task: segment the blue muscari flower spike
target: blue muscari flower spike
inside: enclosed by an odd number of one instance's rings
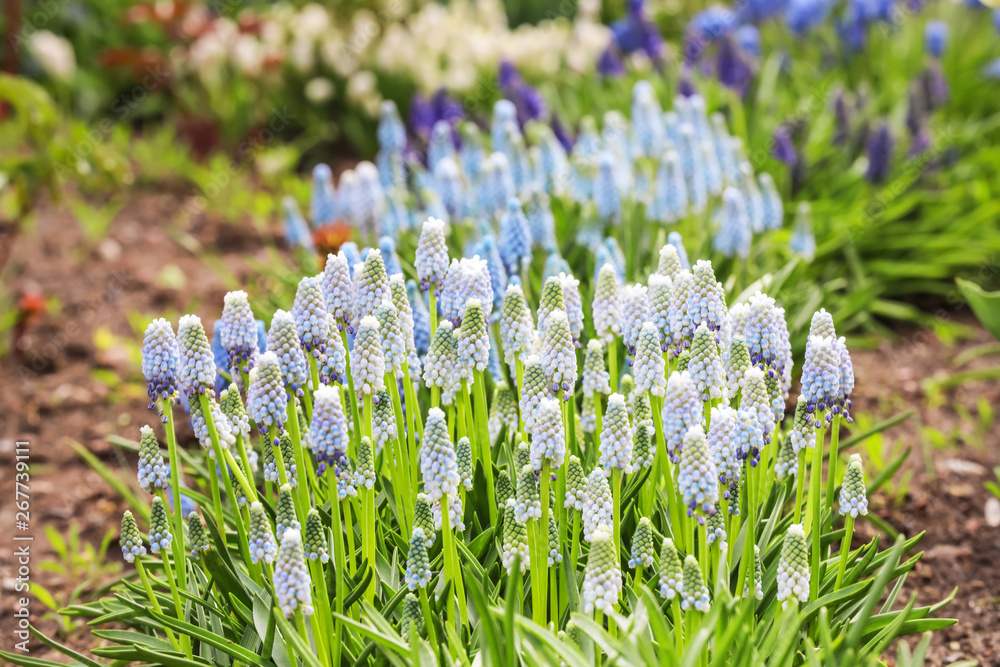
[[[170,468],[169,464],[164,461],[157,438],[150,426],[146,425],[140,429],[140,441],[138,465],[138,480],[140,488],[147,493],[153,493],[158,489],[165,489],[169,486]]]
[[[433,407],[429,410],[424,429],[422,445],[420,449],[420,470],[425,492],[430,503],[441,500],[444,495],[456,500],[461,479],[458,469],[457,456],[451,440],[443,411]]]
[[[506,154],[499,152],[494,152],[487,158],[484,168],[482,182],[480,189],[480,208],[482,213],[492,216],[498,215],[505,210],[510,199],[516,195],[516,191],[510,164],[510,160]]]
[[[750,162],[745,161],[740,164],[739,188],[744,197],[751,231],[758,233],[765,229],[764,221],[765,215],[763,198],[754,175]]]
[[[351,277],[353,280],[355,269],[363,260],[357,244],[352,241],[342,243],[340,250],[345,256],[350,272]]]
[[[633,147],[637,155],[649,158],[658,158],[663,149],[666,139],[665,131],[661,121],[662,111],[651,84],[647,81],[641,79],[633,87],[632,93],[631,112],[633,136]]]
[[[151,551],[156,555],[162,550],[169,553],[173,537],[171,531],[166,509],[162,499],[158,496],[154,496],[152,500],[151,507],[149,534],[149,539]]]
[[[670,326],[670,303],[672,296],[673,283],[671,278],[659,273],[654,273],[649,276],[648,283],[648,291],[650,302],[650,322],[654,327],[660,346],[661,352],[668,352],[671,346],[672,334]],[[673,250],[672,246],[668,245],[664,247]],[[661,259],[665,256],[661,250]]]
[[[681,258],[676,247],[669,242],[660,249],[656,273],[661,276],[668,278],[672,287],[672,281],[685,269],[681,262]]]
[[[494,103],[491,127],[492,150],[507,153],[507,148],[506,143],[508,126],[512,123],[516,123],[517,117],[516,107],[512,101],[505,99],[499,99]]]
[[[555,232],[555,221],[551,211],[549,198],[545,193],[536,190],[529,194],[527,202],[527,219],[533,244],[547,249],[556,247]]]
[[[539,167],[541,185],[547,194],[562,194],[566,188],[565,180],[568,174],[569,163],[566,151],[556,137],[553,131],[546,125],[536,125],[538,136],[535,142],[539,147]]]
[[[282,484],[279,489],[278,498],[275,508],[275,532],[279,539],[284,536],[285,532],[291,529],[300,530],[301,526],[299,522],[296,518],[296,513],[292,491],[292,487],[288,484]]]
[[[357,165],[356,170],[358,181],[356,188],[359,209],[358,222],[361,229],[377,235],[379,231],[377,227],[385,212],[386,197],[379,180],[377,168],[371,162],[363,161]]]
[[[383,150],[393,153],[400,153],[404,150],[406,141],[406,131],[395,103],[391,100],[385,100],[380,104],[379,123],[377,133],[379,145]]]
[[[615,172],[618,167],[611,153],[605,152],[599,156],[597,175],[594,185],[594,202],[598,217],[603,221],[617,225],[621,223],[622,211],[621,195]]]
[[[161,317],[148,324],[145,331],[142,352],[142,369],[147,385],[147,393],[151,401],[149,409],[153,408],[156,401],[175,398],[178,383],[179,357],[177,341],[170,323]]]
[[[780,195],[777,190],[772,176],[766,172],[758,175],[758,182],[763,204],[763,226],[765,230],[776,230],[781,228],[783,224],[784,212],[783,202]]]
[[[414,268],[422,290],[426,291],[433,285],[438,293],[443,286],[449,267],[449,258],[446,242],[447,226],[442,220],[431,217],[424,222],[418,241],[414,261]]]
[[[310,216],[313,229],[335,222],[339,216],[336,192],[334,188],[331,168],[325,164],[319,164],[314,167],[312,175],[313,179],[312,191],[310,203]],[[286,215],[290,214],[286,198]],[[297,215],[298,210],[296,205],[295,211]]]
[[[338,329],[336,321],[333,315],[328,312],[327,317],[328,330],[326,347],[318,360],[320,382],[324,384],[346,384],[347,360],[346,349]]]
[[[925,47],[928,53],[936,58],[941,58],[945,51],[948,39],[948,25],[939,20],[931,20],[925,26]]]
[[[744,260],[749,256],[752,236],[745,200],[741,192],[733,187],[727,187],[723,194],[723,201],[721,209],[717,212],[717,220],[718,228],[713,240],[713,248],[727,257],[738,256]]]
[[[843,484],[840,493],[840,502],[839,513],[843,516],[849,515],[853,518],[868,515],[868,505],[867,494],[860,454],[852,454],[844,475]]]
[[[693,427],[702,423],[704,410],[695,383],[687,371],[671,373],[667,381],[661,414],[663,426],[663,435],[670,460],[674,463],[680,463],[685,433]]]
[[[227,354],[228,368],[240,372],[249,370],[258,352],[258,327],[245,291],[234,291],[226,294],[219,332],[220,342]]]
[[[315,392],[312,418],[310,424],[312,451],[318,463],[318,474],[323,476],[328,466],[338,467],[343,465],[346,459],[350,437],[348,427],[341,400],[339,388],[323,385]]]
[[[298,529],[285,530],[281,541],[273,574],[273,580],[277,605],[288,619],[296,612],[301,611],[306,617],[313,614],[311,581],[304,554],[301,534]]]
[[[421,369],[421,363],[418,355],[414,338],[414,327],[413,310],[410,304],[402,273],[397,273],[390,276],[389,281],[391,300],[398,312],[400,328],[406,351],[406,362],[412,378],[419,381]]]
[[[478,127],[472,122],[461,123],[460,132],[462,142],[459,152],[460,163],[467,183],[474,184],[478,182],[483,162],[485,158],[481,137]]]
[[[563,426],[561,404],[554,398],[543,398],[537,412],[535,425],[531,435],[530,454],[531,466],[537,471],[541,470],[543,463],[548,463],[551,470],[557,470],[562,466],[566,452],[565,431]]]
[[[177,334],[177,344],[179,359],[178,383],[182,392],[189,396],[213,390],[215,384],[216,368],[210,343],[200,320],[196,315],[185,315],[180,318]]]
[[[721,491],[722,498],[729,500],[737,494],[742,472],[742,460],[740,456],[740,434],[737,411],[727,405],[721,405],[712,408],[709,428],[707,436],[708,443],[718,474],[718,480]]]
[[[439,303],[441,314],[455,325],[460,326],[468,299],[478,298],[485,311],[490,311],[493,301],[493,289],[487,263],[478,256],[474,256],[470,259],[453,260],[446,276]],[[487,317],[492,313],[486,312]]]
[[[796,36],[801,38],[807,33],[823,24],[833,3],[828,2],[828,0],[789,0],[788,7],[785,14],[786,25]]]
[[[677,485],[688,511],[688,516],[693,517],[699,510],[702,515],[712,515],[719,498],[719,486],[718,473],[702,424],[691,427],[684,435],[677,481]],[[699,525],[704,525],[704,516],[698,516]]]
[[[385,359],[382,347],[378,320],[373,316],[368,316],[361,319],[351,356],[351,370],[359,399],[364,396],[373,395],[384,389]]]
[[[744,380],[741,397],[740,411],[748,411],[755,415],[762,432],[765,442],[770,442],[772,433],[775,425],[774,412],[771,405],[771,398],[767,385],[764,371],[757,367],[750,367],[744,374]]]
[[[370,249],[364,259],[362,270],[355,278],[357,311],[356,318],[360,320],[367,316],[372,315],[381,303],[386,299],[391,298],[388,282],[388,276],[382,254],[379,249]]]
[[[622,327],[622,337],[629,356],[634,357],[641,329],[644,323],[650,319],[650,313],[651,309],[646,286],[639,284],[625,285],[622,291],[622,310],[624,319]],[[629,362],[630,366],[632,362],[630,358]]]
[[[672,349],[671,353],[673,357],[677,357],[682,351],[690,346],[695,326],[689,311],[689,300],[699,298],[695,292],[696,285],[693,274],[687,270],[683,270],[674,277],[668,312],[670,323]]]
[[[599,455],[599,462],[603,466],[605,476],[610,477],[614,469],[620,470],[627,474],[632,472],[632,459],[633,437],[624,396],[618,393],[609,395],[607,409],[603,423],[603,429],[600,435]]]
[[[580,342],[584,329],[584,317],[582,299],[579,289],[579,281],[569,271],[559,273],[558,277],[563,286],[564,303],[572,335],[577,349],[581,346]]]
[[[435,188],[440,199],[441,204],[447,212],[450,220],[457,221],[464,217],[466,210],[466,195],[458,166],[451,156],[446,156],[437,162],[433,170]]]
[[[476,246],[474,252],[485,260],[488,268],[493,294],[493,311],[498,314],[501,310],[508,278],[506,269],[500,255],[496,241],[492,234],[487,234]]]
[[[295,322],[302,348],[317,359],[324,352],[329,332],[329,322],[327,318],[327,312],[326,299],[322,289],[322,275],[313,277],[305,277],[299,283],[291,312]]]
[[[608,236],[603,239],[602,244],[607,251],[609,260],[614,266],[619,282],[624,283],[626,276],[626,260],[623,252],[614,236]]]
[[[777,592],[776,599],[782,603],[782,609],[786,609],[790,601],[794,603],[798,602],[805,603],[809,602],[810,588],[809,548],[802,524],[791,524],[788,529],[783,541],[777,569]]]
[[[728,391],[726,372],[719,349],[712,333],[703,321],[695,331],[691,348],[691,354],[688,364],[688,370],[694,381],[703,402],[707,402],[715,399],[725,399]]]
[[[808,202],[801,202],[798,206],[793,230],[789,245],[790,250],[803,258],[806,262],[811,262],[815,256],[816,242],[813,234],[811,208]]]
[[[315,250],[313,238],[308,225],[302,215],[294,198],[287,196],[282,199],[284,214],[284,231],[286,244],[291,248],[302,248],[311,253]]]
[[[250,523],[248,533],[249,551],[251,562],[255,564],[262,561],[266,563],[273,563],[277,554],[277,546],[271,529],[269,520],[262,505],[258,500],[250,504]]]
[[[269,351],[261,354],[255,367],[251,370],[247,401],[248,412],[262,433],[266,433],[269,428],[273,427],[279,432],[283,431],[283,425],[286,414],[288,396],[284,387],[280,362],[275,352]]]
[[[772,136],[772,146],[771,153],[773,157],[787,166],[792,167],[797,163],[798,157],[794,143],[787,127],[783,125],[779,125],[775,130]]]
[[[601,527],[613,525],[613,497],[609,483],[603,467],[597,465],[587,478],[581,500],[582,504],[581,513],[583,521],[583,533],[585,541],[591,542]]]
[[[516,193],[524,193],[531,184],[533,176],[530,159],[522,136],[515,125],[508,125],[507,153],[509,160],[511,177]]]
[[[806,346],[806,353],[802,371],[802,387],[800,399],[806,402],[808,412],[814,416],[814,423],[817,428],[823,425],[822,416],[828,422],[839,412],[843,394],[841,386],[841,362],[839,350],[835,349],[836,339],[826,337],[810,336]]]
[[[682,123],[679,129],[680,141],[677,147],[688,193],[691,211],[697,214],[703,211],[707,201],[707,192],[704,169],[703,153],[696,137],[694,127],[689,123]]]
[[[427,544],[424,529],[418,526],[414,526],[410,539],[405,572],[405,581],[409,590],[416,590],[420,588],[426,588],[432,576],[427,550]]]
[[[135,561],[135,557],[145,555],[146,552],[141,535],[131,511],[126,510],[123,515],[121,526],[120,541],[123,557],[127,562],[132,563]]]
[[[652,568],[654,564],[653,529],[650,521],[648,517],[640,518],[633,536],[631,547],[631,556],[627,566],[634,569],[638,567],[648,568]]]
[[[504,352],[505,362],[510,368],[514,367],[518,359],[522,359],[531,353],[535,335],[532,317],[520,285],[511,284],[507,286],[502,306],[499,326],[501,339],[501,346]]]
[[[549,315],[543,337],[540,354],[551,394],[557,395],[561,394],[564,401],[572,399],[578,375],[575,347],[565,311],[558,310]]]
[[[399,257],[396,251],[396,244],[394,239],[388,236],[382,236],[379,240],[378,245],[381,252],[387,275],[401,274],[403,272]]]
[[[416,281],[411,279],[406,282],[407,296],[413,312],[414,342],[417,351],[421,356],[426,354],[430,343],[430,318],[428,306],[422,294],[419,290]]]
[[[676,249],[681,265],[682,269],[689,269],[690,265],[686,251],[683,244],[683,240],[679,232],[674,231],[669,233],[666,241]]]
[[[613,341],[614,337],[621,334],[622,307],[622,299],[617,275],[612,264],[606,263],[600,267],[596,283],[592,305],[592,315],[597,337],[609,343]]]
[[[619,565],[619,557],[617,551],[620,547],[614,544],[607,525],[601,525],[593,531],[592,538],[582,585],[583,611],[586,615],[598,610],[610,610],[617,604],[622,588],[622,576]]]
[[[508,274],[513,275],[520,275],[521,271],[531,262],[531,247],[532,239],[528,222],[521,209],[519,201],[515,198],[510,198],[507,203],[507,210],[500,219],[499,238],[500,254]]]
[[[872,184],[878,185],[886,181],[891,171],[894,146],[894,139],[887,123],[883,123],[869,133],[867,144],[868,166],[864,177]]]
[[[724,185],[724,180],[722,171],[716,153],[712,136],[710,130],[706,130],[706,136],[700,139],[698,144],[704,163],[704,169],[706,188],[709,194],[713,195],[717,195],[722,192]]]
[[[302,395],[302,388],[308,382],[309,370],[299,339],[299,335],[294,317],[286,311],[278,310],[273,316],[268,336],[268,349],[276,354],[281,367],[282,379],[290,394]]]
[[[407,360],[406,342],[403,334],[398,310],[388,297],[375,311],[374,316],[378,322],[383,355],[384,368],[386,373],[392,373],[397,380],[401,380],[403,376],[402,366]]]
[[[439,120],[433,126],[427,152],[427,166],[429,170],[433,172],[439,161],[447,157],[454,159],[455,155],[451,124],[445,120]]]
[[[356,300],[355,289],[351,276],[351,267],[350,260],[343,247],[337,255],[329,254],[327,260],[321,282],[323,292],[326,298],[328,312],[333,316],[339,330],[347,329],[350,334],[353,330],[352,324],[356,313]]]
[[[643,325],[638,338],[637,349],[633,365],[633,373],[635,380],[635,390],[639,396],[649,393],[655,396],[663,396],[666,382],[665,375],[665,363],[663,358],[660,334],[657,325],[647,320]]]

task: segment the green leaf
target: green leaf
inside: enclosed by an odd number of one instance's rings
[[[197,626],[157,612],[151,609],[146,611],[154,618],[168,627],[188,635],[224,652],[236,659],[251,664],[257,665],[261,664],[261,657],[243,648],[233,641]]]
[[[996,338],[1000,339],[1000,291],[986,292],[978,284],[957,277],[956,282],[963,296],[983,326]]]

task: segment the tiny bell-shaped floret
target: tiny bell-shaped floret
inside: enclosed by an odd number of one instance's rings
[[[326,298],[328,312],[334,317],[339,332],[345,329],[351,330],[351,326],[356,314],[356,297],[354,284],[351,275],[351,268],[346,254],[342,249],[337,255],[329,253],[321,281],[321,286]]]
[[[180,318],[177,335],[179,361],[178,380],[181,391],[188,395],[199,394],[212,391],[215,383],[216,367],[210,344],[200,318],[194,315],[185,315]]]
[[[605,263],[599,271],[592,304],[592,313],[596,335],[607,343],[611,343],[615,336],[621,335],[621,326],[623,310],[621,293],[617,275],[614,266],[610,263]]]
[[[142,352],[142,369],[147,385],[147,392],[151,402],[173,398],[178,388],[180,359],[178,351],[178,343],[170,323],[161,317],[148,324],[145,331]]]
[[[679,552],[671,539],[665,538],[662,544],[660,553],[659,590],[661,596],[668,600],[673,600],[676,596],[683,595],[683,567]]]
[[[311,508],[307,515],[305,532],[303,538],[303,546],[304,556],[311,561],[318,561],[325,564],[329,561],[329,554],[327,541],[325,532],[319,512],[315,508]]]
[[[359,399],[364,396],[373,396],[384,388],[385,361],[381,343],[378,320],[372,316],[366,316],[361,320],[354,343],[354,347],[351,357],[351,369]]]
[[[121,526],[120,542],[123,556],[126,561],[130,563],[134,562],[136,556],[141,556],[146,554],[146,550],[143,544],[143,540],[131,511],[126,510],[123,515]]]
[[[719,500],[718,474],[703,428],[700,424],[691,428],[684,436],[677,484],[688,512],[688,516],[694,516],[699,511],[706,515],[713,513],[715,504]],[[700,524],[704,522],[703,516],[698,518]]]
[[[149,538],[151,551],[156,555],[162,550],[169,552],[173,537],[171,531],[166,509],[162,499],[158,496],[154,496],[152,500],[150,517]]]
[[[704,582],[703,574],[696,558],[689,554],[685,559],[683,565],[683,586],[681,606],[682,610],[695,610],[703,612],[708,612],[710,608],[710,599],[708,589]]]
[[[582,500],[582,510],[584,538],[588,543],[592,541],[595,531],[602,525],[613,525],[613,498],[610,486],[604,472],[603,468],[599,466],[594,469],[588,477]]]
[[[844,475],[844,479],[840,494],[840,515],[855,517],[868,515],[868,507],[867,492],[860,455],[852,454]]]
[[[374,405],[372,419],[372,436],[374,440],[374,456],[380,454],[386,444],[397,438],[398,431],[393,403],[388,392],[384,390],[377,393]]]
[[[788,529],[783,541],[777,569],[777,600],[781,602],[784,610],[790,602],[808,603],[810,591],[809,549],[802,524],[792,524]]]
[[[250,504],[250,524],[248,534],[250,561],[255,564],[259,562],[273,563],[277,552],[277,546],[266,514],[260,501]]]
[[[622,576],[618,564],[617,547],[613,544],[611,534],[606,525],[602,525],[594,529],[593,533],[582,585],[583,611],[587,614],[593,613],[595,609],[602,611],[612,609],[617,602],[622,588]]]
[[[288,529],[282,537],[273,576],[276,601],[287,619],[300,609],[304,615],[311,616],[313,612],[310,577],[304,557],[301,534],[298,529]]]
[[[526,571],[530,569],[530,552],[525,524],[516,520],[517,513],[515,500],[511,498],[506,501],[503,510],[502,546],[501,561],[508,574],[512,573],[515,557],[519,557],[521,570]]]
[[[607,411],[604,419],[599,448],[600,454],[599,460],[604,469],[606,476],[610,476],[615,469],[628,473],[632,473],[632,433],[624,396],[616,393],[609,396]]]
[[[158,489],[165,489],[169,486],[170,466],[164,461],[157,438],[151,428],[147,425],[140,428],[140,437],[138,471],[138,481],[141,488],[148,493],[153,493]]]
[[[646,568],[652,567],[654,563],[654,556],[653,533],[651,523],[648,517],[642,517],[639,521],[632,539],[631,550],[631,556],[628,562],[629,568],[635,569],[639,567]]]

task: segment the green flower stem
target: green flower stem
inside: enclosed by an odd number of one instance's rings
[[[485,376],[483,372],[476,370],[474,385],[475,396],[474,400],[475,412],[475,421],[478,428],[478,441],[481,461],[485,474],[490,521],[490,525],[497,525],[497,510],[495,498],[495,488],[493,471],[492,450],[488,429],[487,404],[485,389]]]
[[[821,562],[822,508],[822,471],[825,428],[821,428],[817,434],[812,465],[810,487],[811,528],[812,538],[812,549],[810,587],[810,600],[818,599],[819,584],[822,578],[820,566]]]
[[[354,541],[353,514],[353,508],[350,497],[340,500],[340,505],[343,512],[344,524],[344,532],[346,535],[346,556],[348,571],[352,578],[356,573],[356,553]],[[339,498],[339,491],[337,494]]]
[[[142,564],[141,559],[137,557],[134,561],[135,566],[145,589],[149,600],[154,610],[158,613],[163,613],[157,598],[154,593],[147,574]],[[177,639],[170,628],[165,628],[166,634],[171,645],[180,653],[181,649]]]
[[[581,530],[582,515],[581,511],[573,510],[572,540],[570,557],[573,571],[575,572],[577,569],[580,547],[579,543]]]
[[[518,405],[520,405],[520,394],[523,381],[523,364],[520,357],[520,354],[515,356],[515,395],[518,400]]]
[[[208,475],[213,506],[214,519],[224,540],[225,540],[224,520],[222,509],[221,497],[218,482],[218,475],[215,473],[214,466],[209,465]],[[217,444],[218,440],[217,435],[214,430],[214,422],[211,417],[210,413],[206,413],[206,420],[209,425],[210,436],[213,442],[213,449]],[[216,460],[221,462],[221,458]]]
[[[362,530],[362,535],[364,555],[368,567],[372,569],[373,575],[365,592],[365,598],[370,604],[374,601],[376,585],[375,560],[376,541],[375,526],[375,489],[360,488],[359,493],[362,504],[362,511],[364,518],[364,526]]]
[[[602,412],[603,404],[602,406],[603,395],[599,393],[595,393],[593,402],[594,406],[595,426],[593,437],[595,444],[599,438],[603,428],[603,416]]]
[[[403,362],[403,375],[404,397],[406,405],[406,414],[407,430],[406,439],[412,477],[411,481],[413,485],[410,490],[417,488],[418,478],[418,461],[416,441],[416,436],[418,432],[422,435],[422,428],[419,404],[409,370],[408,364]]]
[[[846,569],[847,561],[849,557],[853,535],[855,524],[855,519],[848,514],[845,519],[845,530],[840,547],[837,577],[835,583],[834,590],[839,590],[843,582]]]
[[[620,556],[621,546],[621,505],[622,483],[622,471],[616,468],[612,470],[611,479],[612,483],[613,507],[613,539],[616,551]]]
[[[538,544],[540,560],[533,566],[540,569],[540,577],[541,587],[538,591],[543,622],[547,595],[548,573],[548,532],[550,508],[549,498],[550,482],[550,462],[544,458],[539,476],[540,488],[541,516],[538,525]]]
[[[413,489],[417,486],[414,471],[410,468],[411,456],[406,444],[405,431],[413,431],[406,428],[398,387],[398,383],[393,373],[386,373],[386,383],[389,387],[397,429],[396,450],[396,461],[399,473],[400,494],[403,502],[399,509],[400,517],[404,535],[408,535],[413,522],[414,508],[415,503]]]
[[[428,291],[429,301],[430,330],[431,336],[437,331],[438,321],[437,304],[436,291],[437,287],[435,283],[431,283]]]
[[[419,590],[419,598],[424,618],[424,623],[427,636],[433,650],[437,651],[438,645],[435,626],[433,620],[434,616],[432,614],[427,594],[426,587],[421,587]]]
[[[671,603],[675,644],[677,655],[682,657],[684,649],[684,636],[682,614],[680,603],[680,595],[675,594]]]
[[[594,667],[601,667],[602,663],[602,651],[601,647],[595,644],[593,647],[594,655]],[[594,613],[594,622],[602,629],[604,625],[604,616],[602,611],[595,608]]]
[[[334,479],[331,485],[330,493],[334,559],[332,564],[334,571],[334,609],[335,615],[333,621],[332,647],[335,666],[340,665],[339,657],[342,633],[340,616],[344,613],[343,603],[348,593],[345,586],[344,571],[345,560],[349,568],[353,562],[353,552],[350,558],[346,558],[344,548],[343,529],[341,523],[341,504]],[[333,475],[332,470],[328,470],[326,475]]]
[[[803,446],[798,455],[798,467],[796,483],[796,495],[794,511],[794,523],[802,523],[802,509],[803,503],[806,460],[806,448]]]
[[[549,571],[551,592],[549,596],[550,608],[550,613],[551,623],[555,624],[557,631],[559,626],[560,616],[560,608],[559,604],[560,600],[559,591],[559,569],[557,565]]]
[[[433,386],[430,388],[431,398],[431,407],[440,407],[440,387]]]
[[[351,372],[350,351],[348,345],[347,331],[344,328],[341,332],[341,336],[345,352],[346,372],[348,382],[349,398],[346,402],[351,406],[352,417],[354,428],[351,434],[355,455],[363,427],[360,418],[357,397],[355,390],[353,376]]]
[[[289,479],[287,470],[280,447],[276,446],[272,446],[275,463],[279,477],[278,482],[279,487],[289,483]],[[271,429],[272,439],[272,443],[275,439],[276,432],[273,426]]]
[[[826,492],[826,507],[831,510],[828,527],[832,527],[833,519],[832,509],[834,504],[836,481],[838,478],[839,454],[839,435],[841,416],[842,415],[838,414],[834,416],[831,433],[831,443],[828,466]]]
[[[162,411],[165,418],[164,425],[166,436],[170,466],[170,479],[173,503],[174,539],[172,546],[176,563],[184,563],[184,519],[182,512],[180,476],[181,469],[178,455],[172,408],[172,400],[165,399],[160,401]],[[178,567],[178,583],[181,589],[187,590],[186,579],[186,567]]]
[[[166,549],[161,551],[161,556],[164,569],[164,576],[169,586],[174,603],[177,620],[184,622],[185,618],[184,616],[183,605],[180,598],[177,582],[174,577]],[[188,659],[192,658],[190,642],[190,637],[186,634],[180,634],[180,641],[183,651],[187,655]],[[178,569],[179,571],[183,565],[183,561],[180,561]],[[174,542],[178,541],[175,537]]]
[[[780,443],[779,437],[781,437],[780,423],[775,425],[774,431],[772,432],[770,444],[765,447],[762,453],[762,464],[757,467],[761,467],[761,474],[764,478],[764,485],[762,498],[767,500],[770,496],[776,476],[773,474],[769,474],[763,471],[771,471],[773,467],[772,463],[776,456]]]
[[[698,524],[698,538],[699,542],[698,549],[700,566],[705,578],[709,583],[712,581],[711,576],[710,561],[712,560],[709,556],[710,550],[710,546],[707,539],[707,527],[705,523]]]
[[[545,626],[545,607],[542,597],[543,584],[539,583],[543,571],[539,564],[540,552],[539,546],[540,538],[538,520],[527,520],[526,528],[529,546],[530,562],[530,568],[529,572],[531,584],[532,621],[541,626]]]
[[[307,355],[309,360],[311,381],[311,392],[306,390],[305,394],[310,394],[315,392],[320,386],[320,382],[317,359],[310,351]],[[311,418],[311,409],[310,412],[307,416]]]
[[[300,608],[297,608],[294,614],[295,625],[301,637],[308,647],[309,644],[309,636],[306,627],[303,614]]]
[[[744,518],[741,523],[745,523],[744,549],[740,561],[736,586],[736,597],[741,596],[747,583],[747,574],[753,566],[753,548],[756,538],[755,508],[753,506],[751,472],[752,468],[747,461],[744,468],[743,480]]]
[[[319,561],[309,560],[308,565],[315,589],[315,597],[318,602],[318,614],[322,627],[322,631],[318,631],[314,626],[314,635],[324,646],[323,652],[325,665],[340,665],[340,641],[339,632],[335,632],[333,618],[331,612],[329,595],[322,566]],[[339,569],[342,565],[338,563],[334,566]],[[328,644],[328,640],[334,643]]]
[[[461,573],[457,569],[457,549],[453,543],[454,537],[451,524],[449,510],[449,497],[445,495],[441,497],[442,535],[443,556],[445,560],[446,578],[452,581],[455,595],[458,599],[458,617],[452,616],[453,620],[458,621],[462,627],[468,627],[468,616],[465,597],[464,582]],[[454,598],[452,598],[452,606],[454,603]]]
[[[247,476],[251,476],[251,468],[247,452],[246,445],[241,434],[237,434],[236,439],[237,451],[243,468]],[[252,478],[250,477],[245,477],[241,474],[237,479],[239,482],[242,477],[241,485],[251,502],[258,500],[257,491],[254,484],[250,483]],[[242,482],[246,482],[245,486]]]
[[[619,384],[617,354],[618,340],[612,336],[612,340],[608,345],[608,364],[611,388],[613,393],[618,392]]]

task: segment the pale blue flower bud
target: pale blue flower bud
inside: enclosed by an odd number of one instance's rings
[[[583,529],[584,539],[588,542],[592,541],[599,527],[613,525],[613,497],[608,480],[602,467],[598,466],[588,476],[585,489],[581,500],[582,506]]]
[[[788,529],[783,541],[777,569],[777,600],[782,602],[782,609],[787,608],[789,602],[807,603],[809,601],[810,587],[809,548],[803,528],[801,524],[792,524]]]
[[[367,316],[362,319],[354,343],[354,347],[351,359],[351,369],[358,398],[367,395],[373,395],[384,389],[385,360],[382,348],[378,321],[375,317]]]
[[[616,393],[610,395],[600,438],[599,450],[600,454],[599,461],[604,470],[604,474],[609,477],[615,469],[620,470],[627,474],[633,472],[631,464],[633,441],[631,428],[624,396]]]
[[[583,613],[592,614],[595,609],[603,611],[612,609],[617,604],[622,588],[622,577],[618,561],[617,546],[613,544],[611,535],[605,523],[598,528],[594,528],[582,586]]]

